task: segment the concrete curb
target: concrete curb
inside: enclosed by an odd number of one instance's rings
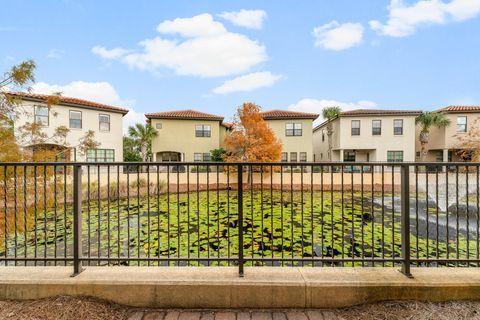
[[[130,306],[168,308],[333,308],[386,300],[420,300],[427,301],[472,300],[480,299],[480,269],[472,268],[412,268],[413,279],[407,278],[395,268],[283,268],[268,267],[246,268],[245,278],[238,278],[237,268],[229,267],[87,267],[85,271],[75,277],[71,277],[72,267],[5,267],[0,269],[0,300],[17,300],[38,299],[60,295],[83,296],[90,296]]]

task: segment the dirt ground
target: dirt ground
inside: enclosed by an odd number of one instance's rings
[[[267,311],[259,312],[255,310],[219,310],[213,311],[169,310],[151,310],[132,308],[90,298],[58,297],[54,298],[32,301],[0,301],[0,319],[87,319],[91,320],[100,319],[166,319],[167,314],[176,314],[175,318],[188,319],[197,314],[196,318],[205,319],[221,318],[225,317],[238,320],[240,315],[250,314],[250,318],[254,319],[261,314],[263,319],[283,319],[298,318],[299,313],[303,314],[300,318],[311,320],[322,319],[367,319],[371,320],[382,319],[394,320],[403,319],[480,319],[480,301],[470,301],[435,303],[408,301],[403,302],[386,302],[332,310],[299,310],[295,311],[289,310]]]

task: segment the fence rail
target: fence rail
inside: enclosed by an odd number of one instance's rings
[[[84,265],[196,266],[200,265],[237,266],[242,276],[244,266],[333,266],[342,267],[365,266],[401,267],[406,276],[415,266],[480,266],[480,226],[479,163],[355,163],[356,170],[352,170],[352,163],[194,163],[179,162],[156,163],[0,163],[0,263],[6,266],[35,265],[72,265],[76,275]]]

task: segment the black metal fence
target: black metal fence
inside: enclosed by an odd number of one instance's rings
[[[0,263],[6,266],[37,265],[73,265],[75,273],[80,272],[82,265],[209,266],[238,266],[241,275],[245,266],[331,266],[344,267],[367,266],[400,267],[409,276],[411,266],[480,266],[479,163],[356,163],[358,170],[351,170],[352,163],[170,163],[4,163],[0,164]],[[438,168],[433,172],[427,168],[433,165]]]

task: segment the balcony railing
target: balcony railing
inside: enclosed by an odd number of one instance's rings
[[[355,163],[357,170],[351,170],[353,163],[168,163],[0,163],[0,263],[6,266],[42,265],[72,265],[76,275],[84,265],[201,266],[238,266],[241,276],[244,266],[369,267],[399,267],[409,276],[411,267],[424,266],[480,266],[479,163]],[[436,171],[425,170],[435,165]]]

